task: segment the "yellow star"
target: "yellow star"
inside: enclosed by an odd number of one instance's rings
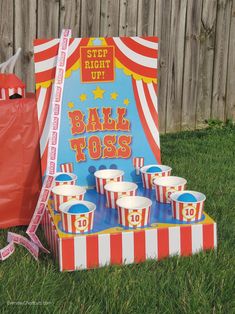
[[[66,105],[71,109],[74,107],[74,103],[72,102],[70,102]]]
[[[82,102],[86,100],[87,100],[87,95],[85,94],[81,94],[79,97],[81,101]]]
[[[102,90],[98,85],[95,90],[92,91],[92,92],[94,95],[94,99],[99,99],[97,98],[103,99],[103,95],[105,91],[106,90]]]
[[[130,103],[128,98],[127,98],[126,99],[125,98],[123,102],[126,106],[127,105]]]
[[[116,100],[118,96],[119,95],[115,92],[111,93],[110,96],[111,100]]]

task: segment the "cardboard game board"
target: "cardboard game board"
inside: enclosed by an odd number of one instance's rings
[[[170,205],[157,203],[154,190],[143,189],[140,175],[136,168],[136,161],[145,165],[161,163],[158,121],[157,80],[158,39],[154,37],[134,37],[130,38],[80,38],[70,39],[60,121],[53,121],[59,128],[59,137],[57,171],[60,171],[59,164],[73,162],[74,172],[78,177],[77,184],[89,188],[84,199],[94,202],[96,206],[93,231],[79,235],[66,233],[62,228],[60,215],[54,212],[51,199],[43,217],[42,224],[50,248],[59,262],[60,270],[72,270],[97,267],[112,264],[122,264],[143,261],[149,258],[159,259],[176,254],[189,255],[198,251],[216,247],[216,224],[205,212],[200,222],[194,223],[182,222],[172,219]],[[146,196],[152,199],[153,203],[151,211],[150,223],[148,228],[126,229],[118,225],[117,210],[105,207],[105,196],[98,194],[94,188],[95,184],[95,170],[110,168],[124,170],[124,180],[138,183],[139,187],[137,194]],[[59,38],[49,40],[36,40],[34,45],[36,82],[42,167],[45,174],[47,160],[51,110],[51,101],[59,43]]]

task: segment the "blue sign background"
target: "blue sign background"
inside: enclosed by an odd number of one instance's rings
[[[60,171],[59,164],[66,162],[73,162],[74,166],[74,171],[78,178],[78,184],[86,186],[95,186],[95,179],[93,174],[95,170],[107,168],[117,168],[125,171],[124,179],[128,181],[141,182],[140,175],[136,175],[132,162],[133,157],[144,157],[146,164],[155,164],[157,163],[146,138],[144,131],[141,124],[136,106],[132,85],[132,77],[124,74],[123,70],[115,68],[115,82],[102,83],[98,82],[85,84],[80,82],[80,69],[72,72],[70,77],[65,79],[61,120],[57,171]],[[86,156],[86,161],[80,162],[76,162],[76,152],[70,148],[69,140],[78,137],[89,137],[94,134],[103,139],[104,135],[109,134],[115,134],[119,136],[123,134],[132,136],[132,143],[130,144],[132,151],[131,157],[127,159],[120,159],[120,158],[92,160],[89,156],[87,148],[83,150]],[[88,107],[99,108],[99,113],[102,121],[101,107],[113,107],[113,112],[112,117],[116,120],[116,107],[126,107],[127,113],[125,117],[131,122],[130,132],[112,131],[92,132],[76,135],[72,135],[71,130],[71,124],[68,116],[68,112],[78,109],[82,111],[85,115],[84,119],[87,123],[88,111]],[[94,94],[91,92],[98,87],[104,90],[103,99],[94,99]],[[118,94],[116,100],[111,99],[110,94],[114,92]],[[82,102],[79,97],[82,94],[86,94],[87,99]],[[129,105],[124,104],[125,99],[129,99]],[[73,103],[73,108],[68,107],[68,103]]]

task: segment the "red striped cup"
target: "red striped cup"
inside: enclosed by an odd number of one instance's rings
[[[118,213],[118,218],[119,224],[123,226],[123,227],[132,228],[136,228],[143,227],[149,225],[150,219],[150,213],[152,202],[149,198],[144,197],[140,196],[124,196],[126,197],[119,198],[116,202]]]
[[[144,157],[134,157],[132,160],[133,165],[136,171],[136,174],[139,175],[140,173],[140,168],[144,166]]]
[[[96,180],[96,188],[98,193],[103,194],[104,194],[104,187],[107,183],[111,181],[118,182],[123,181],[124,171],[116,169],[102,169],[104,170],[99,170],[94,173]]]
[[[95,203],[84,201],[71,200],[67,202],[60,205],[60,212],[62,224],[62,227],[65,232],[78,234],[91,231],[93,229],[94,215],[94,214],[96,207]],[[77,205],[78,204],[85,205],[89,210],[89,212],[79,213],[70,213],[68,212],[71,206],[73,205]]]
[[[55,179],[54,184],[55,186],[62,185],[74,185],[76,184],[77,176],[73,173],[66,173],[68,175],[72,178],[69,180],[62,181],[56,180],[56,178],[58,175],[65,174],[65,173],[61,172],[59,172],[54,175]]]
[[[123,182],[110,182],[104,186],[106,198],[107,201],[106,206],[109,208],[116,208],[116,200],[124,196],[132,196],[136,195],[137,188],[138,188],[137,184],[136,184],[132,182],[127,182],[121,181]]]
[[[67,163],[64,163],[60,164],[60,166],[61,172],[66,173],[73,173],[73,163],[71,162]]]
[[[149,165],[142,167],[140,170],[142,178],[143,186],[143,187],[147,189],[151,189],[155,187],[154,186],[153,182],[155,178],[160,177],[170,176],[172,168],[168,166],[162,165]],[[156,167],[161,168],[162,172],[147,172],[147,170],[151,167]]]
[[[70,200],[70,199],[83,200],[86,192],[86,188],[75,185],[60,185],[53,187],[52,191],[54,204],[54,209],[59,212],[59,208],[61,204],[66,202]]]
[[[206,199],[205,195],[199,192],[194,191],[190,191],[184,190],[186,191],[182,191],[176,192],[171,194],[170,199],[171,197],[172,217],[175,219],[188,222],[197,221],[201,219],[202,217],[204,207],[204,203]],[[186,192],[192,194],[197,200],[197,202],[187,202],[179,201],[177,200],[179,196]]]
[[[174,176],[168,176],[164,177],[159,177],[154,179],[153,183],[155,187],[156,193],[156,199],[158,202],[165,203],[171,203],[170,195],[175,192],[185,190],[187,181],[183,178]]]

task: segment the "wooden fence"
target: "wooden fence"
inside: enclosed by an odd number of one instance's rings
[[[16,71],[27,84],[28,90],[33,91],[34,87],[33,71],[34,73],[32,42],[34,38],[43,38],[58,37],[62,28],[68,27],[72,29],[74,37],[157,35],[160,39],[159,74],[159,108],[161,132],[169,132],[203,127],[205,119],[216,119],[225,120],[229,118],[235,119],[235,0],[0,0],[0,63],[12,55],[18,47],[23,47],[21,62],[17,66]]]

